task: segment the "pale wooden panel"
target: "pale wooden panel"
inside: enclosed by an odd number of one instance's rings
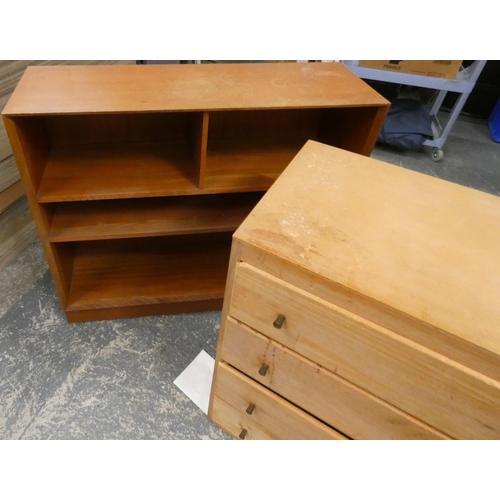
[[[32,67],[28,69],[4,111],[12,115],[31,113],[42,114],[101,112],[175,110],[212,110],[323,107],[346,106],[388,106],[388,102],[340,63],[268,63],[262,64],[192,65],[118,65],[111,71],[105,67],[93,66],[67,68],[49,67]]]
[[[28,222],[33,220],[29,208],[26,198],[22,198],[11,204],[9,208],[2,213],[2,222],[0,225],[0,242],[4,241],[15,234],[17,230],[23,228]]]
[[[35,241],[37,236],[35,224],[31,215],[26,198],[19,199],[2,212],[0,224],[0,269],[2,269],[8,264],[21,252],[29,245]]]
[[[16,183],[20,178],[19,172],[13,155],[0,161],[0,193],[6,189]]]
[[[135,61],[99,60],[81,60],[77,61],[73,60],[0,60],[0,97],[13,92],[17,84],[28,66],[55,66],[78,65],[104,65],[127,64],[135,64]]]
[[[500,383],[482,375],[405,338],[344,310],[248,265],[237,264],[229,314],[244,323],[406,412],[451,436],[460,439],[500,439]],[[281,329],[273,328],[273,322],[279,313],[287,317]]]
[[[9,142],[6,130],[4,125],[3,120],[0,120],[0,162],[13,154],[11,146]],[[5,95],[7,96],[0,97],[0,110],[2,110],[7,102],[9,95]]]
[[[16,61],[2,60],[0,63],[0,100],[11,94],[14,90],[27,66],[35,61]]]
[[[224,335],[222,354],[224,361],[231,365],[333,427],[354,439],[450,439],[443,434],[344,379],[312,362],[229,317]],[[263,363],[268,364],[269,368],[265,376],[260,376],[259,371]]]
[[[226,327],[230,302],[230,298],[232,294],[232,289],[234,281],[234,275],[236,267],[236,263],[240,261],[242,243],[233,239],[232,241],[226,282],[224,296],[217,347],[215,361],[213,381],[217,380],[219,367],[223,361],[222,352],[223,338]],[[212,382],[208,412],[208,418],[213,420],[212,412],[215,394],[214,387],[214,383]]]
[[[0,193],[0,214],[11,204],[23,195],[24,191],[22,186],[21,181],[17,181],[9,187]]]
[[[216,397],[214,401],[212,417],[215,423],[235,437],[238,437],[243,429],[248,430],[245,439],[282,439],[295,440],[304,439],[308,440],[345,439],[345,437],[320,422],[230,367],[223,363],[219,367],[218,376],[215,382],[215,389]],[[253,412],[250,416],[246,410],[251,402],[256,406]]]
[[[235,237],[258,246],[265,252],[275,255],[310,274],[323,277],[335,290],[366,298],[374,303],[377,309],[389,308],[396,311],[417,328],[427,325],[434,329],[433,342],[441,342],[443,349],[456,338],[469,344],[472,349],[488,351],[498,360],[500,353],[500,308],[497,301],[500,296],[500,198],[399,167],[310,141],[294,159],[275,185],[255,210],[252,219],[235,233]],[[383,315],[375,313],[372,319],[378,323],[383,321]],[[414,340],[424,342],[428,339],[418,339],[418,332],[414,332]]]

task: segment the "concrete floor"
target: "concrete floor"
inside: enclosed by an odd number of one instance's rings
[[[35,243],[0,273],[0,422],[0,439],[230,439],[227,435],[208,421],[205,415],[172,383],[202,349],[214,358],[221,311],[213,312],[75,324],[68,324],[60,307],[50,275],[39,243]],[[444,147],[445,157],[439,164],[431,160],[431,148],[424,148],[420,153],[403,153],[379,147],[371,154],[374,158],[500,196],[500,144],[492,142],[485,120],[461,117]]]

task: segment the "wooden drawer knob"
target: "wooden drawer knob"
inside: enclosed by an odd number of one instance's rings
[[[266,376],[267,372],[269,368],[269,365],[267,364],[263,364],[259,370],[259,375],[264,376]]]
[[[250,415],[252,414],[255,408],[255,404],[252,403],[251,402],[246,410],[246,413]]]
[[[281,314],[280,313],[274,322],[273,321],[273,326],[277,329],[281,329],[283,324],[285,320],[285,316]]]
[[[245,439],[245,438],[247,434],[247,430],[245,429],[244,429],[240,432],[239,437],[241,439]]]

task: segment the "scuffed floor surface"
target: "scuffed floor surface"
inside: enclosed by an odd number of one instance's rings
[[[202,349],[214,358],[220,318],[220,312],[140,318],[136,319],[74,324],[68,324],[59,305],[50,274],[46,272],[31,290],[0,319],[0,439],[225,439],[230,437],[208,421],[205,415],[172,383]]]

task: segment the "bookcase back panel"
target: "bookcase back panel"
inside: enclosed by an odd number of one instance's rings
[[[369,156],[375,144],[378,134],[386,115],[386,110],[375,107],[361,107],[357,108],[345,107],[343,108],[335,108],[324,110],[318,132],[318,140],[329,145],[364,155]]]
[[[209,133],[208,138],[210,146],[210,140],[223,140],[257,138],[283,138],[298,137],[306,139],[316,135],[322,111],[321,109],[278,109],[276,110],[254,110],[210,112]]]
[[[44,172],[44,170],[50,151],[50,141],[46,124],[45,117],[17,117],[13,119],[15,124],[17,135],[23,154],[23,162],[16,157],[17,162],[20,169],[21,176],[27,173],[28,182],[33,188],[35,193],[38,189]],[[26,167],[24,170],[22,163]]]
[[[173,142],[186,141],[191,136],[196,113],[166,113],[110,114],[66,115],[55,115],[46,117],[52,143],[60,145],[81,144],[136,142]]]

